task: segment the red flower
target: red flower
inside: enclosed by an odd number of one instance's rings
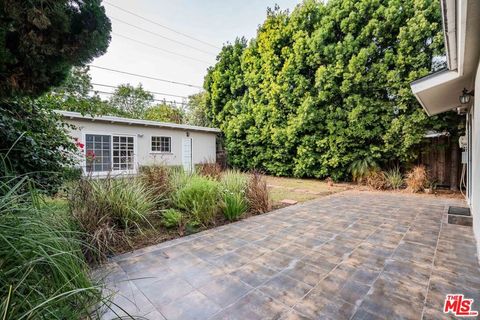
[[[90,150],[86,152],[86,157],[88,161],[92,161],[95,160],[96,155],[95,154],[92,150]]]
[[[80,142],[78,138],[74,138],[75,144],[78,148],[83,150],[84,146],[85,146],[84,144]]]

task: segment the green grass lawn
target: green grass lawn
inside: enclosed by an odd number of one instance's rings
[[[345,190],[345,186],[329,186],[325,181],[316,179],[305,179],[291,178],[267,176],[267,184],[270,185],[269,190],[274,206],[278,206],[281,200],[286,199],[294,200],[299,202],[303,202],[327,195]]]

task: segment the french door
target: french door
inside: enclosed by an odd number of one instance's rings
[[[119,135],[109,135],[87,134],[85,136],[85,167],[85,173],[106,174],[110,172],[135,173],[135,139],[133,136]]]
[[[113,171],[133,171],[135,163],[134,158],[134,138],[130,136],[118,136],[112,136],[113,145],[112,143],[113,154],[112,161],[113,165],[112,167]]]

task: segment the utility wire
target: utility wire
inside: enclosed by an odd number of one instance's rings
[[[188,59],[208,64],[212,64],[210,62],[192,57],[178,53],[152,45],[148,43],[137,40],[114,32],[111,32],[111,34],[124,38],[129,40],[143,45],[149,47],[165,52],[169,54],[175,55]]]
[[[111,3],[107,1],[103,1],[103,3],[107,4],[120,10],[124,12],[128,13],[141,19],[173,32],[195,41],[202,43],[209,46],[218,49],[222,49],[219,47],[214,45],[194,37],[166,26],[158,23],[158,22],[151,20],[133,12],[120,7]]]
[[[162,95],[167,96],[176,97],[186,99],[188,99],[188,97],[184,96],[177,95],[165,93],[152,91],[146,90],[144,90],[152,94]],[[108,85],[104,84],[92,83],[92,85],[111,88],[117,89],[118,87],[119,86]]]
[[[216,53],[210,52],[188,44],[171,38],[167,37],[155,32],[149,30],[138,26],[118,18],[113,17],[109,17],[110,19],[127,25],[137,29],[164,39],[190,48],[210,55],[216,56]]]
[[[186,86],[189,87],[203,89],[201,86],[194,85],[192,84],[174,81],[166,79],[158,78],[150,76],[142,75],[114,69],[98,66],[92,65],[88,65],[91,67],[98,69],[106,70],[108,71],[129,75],[144,78],[159,81],[173,84]]]
[[[154,101],[168,103],[178,104],[183,105],[188,105],[188,103],[181,102],[173,100],[159,99],[154,99],[156,98],[152,99]],[[91,89],[89,89],[89,91],[97,93],[112,95],[115,95],[113,94],[115,93],[106,91]]]

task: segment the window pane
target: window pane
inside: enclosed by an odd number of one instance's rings
[[[152,137],[152,151],[163,152],[171,152],[171,139],[170,137],[160,136],[154,136],[156,137]]]
[[[132,137],[120,136],[116,136],[112,139],[119,142],[113,144],[113,170],[134,170],[134,138]]]
[[[85,151],[86,159],[86,171],[89,172],[93,171],[96,172],[104,171],[108,171],[111,166],[110,151],[111,147],[110,143],[111,139],[109,135],[86,135],[86,146]]]

